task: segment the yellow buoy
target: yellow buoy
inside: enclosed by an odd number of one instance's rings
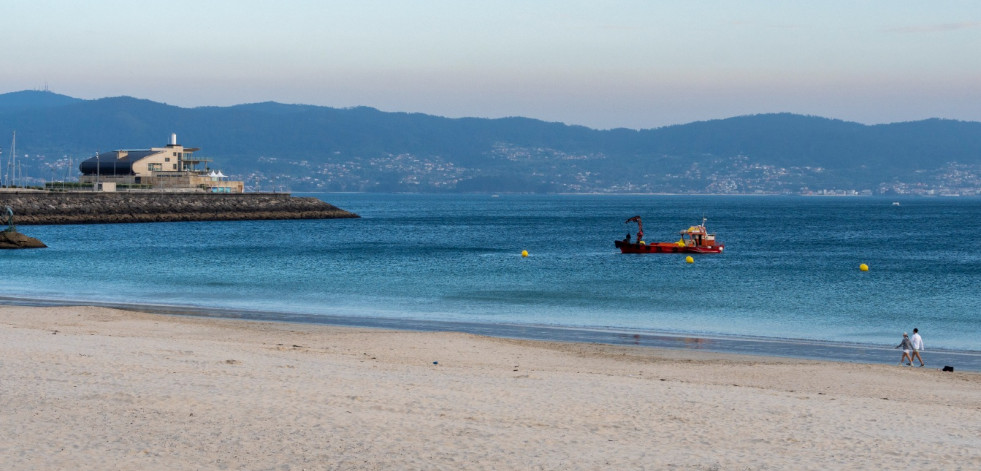
[[[642,240],[638,242],[640,246],[641,245],[646,245],[645,241]]]
[[[862,263],[859,268],[861,269],[859,270],[865,272],[869,270],[869,268],[867,264]]]
[[[523,250],[521,253],[521,256],[524,257],[528,257],[528,255],[529,255],[527,250]]]
[[[694,260],[692,256],[685,256],[687,257],[685,259],[686,263],[691,264],[695,261]]]

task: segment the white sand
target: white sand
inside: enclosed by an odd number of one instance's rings
[[[462,334],[415,333],[151,315],[99,308],[0,307],[0,470],[368,469],[816,469],[981,469],[981,374],[891,366],[820,362],[621,347],[501,340]]]

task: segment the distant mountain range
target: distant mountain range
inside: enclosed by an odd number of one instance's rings
[[[78,162],[101,151],[163,146],[174,131],[182,145],[202,148],[196,155],[214,159],[214,167],[246,182],[249,189],[308,191],[699,193],[974,194],[981,192],[981,123],[935,119],[872,126],[819,117],[788,114],[751,115],[642,130],[598,130],[519,117],[498,119],[448,118],[421,114],[383,112],[369,107],[336,108],[268,102],[224,107],[183,108],[130,97],[83,100],[46,91],[25,91],[0,94],[0,177],[6,185],[14,174],[18,185],[75,177]],[[15,130],[19,168],[11,170],[8,145]]]

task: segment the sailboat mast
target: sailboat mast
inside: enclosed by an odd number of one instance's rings
[[[11,172],[16,153],[15,147],[16,137],[16,132],[14,131],[13,137],[13,141],[12,146],[10,151],[10,155],[7,159],[7,164],[5,168],[0,168],[0,171],[3,171],[3,182],[6,187],[12,187],[13,185],[11,181]],[[2,166],[2,162],[0,162],[0,166]]]
[[[11,182],[13,185],[12,186],[16,187],[16,131],[13,131],[12,143],[11,148],[11,154],[8,167],[8,182],[10,182],[10,178],[9,171],[12,166],[14,174],[13,172],[14,181]]]

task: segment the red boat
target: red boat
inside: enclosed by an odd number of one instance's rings
[[[705,227],[705,217],[700,225],[692,226],[685,230],[680,231],[681,239],[676,242],[656,242],[648,244],[643,240],[643,230],[640,216],[635,216],[626,220],[625,223],[636,222],[638,225],[637,242],[631,242],[631,237],[628,232],[626,239],[615,241],[615,245],[623,254],[632,253],[722,253],[725,244],[716,243],[715,234],[709,234]]]

